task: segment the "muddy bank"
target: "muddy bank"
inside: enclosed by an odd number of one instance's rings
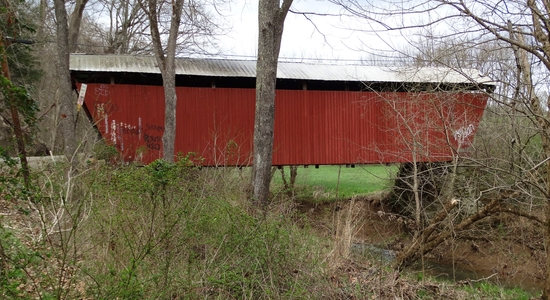
[[[412,270],[425,273],[437,277],[464,283],[487,279],[494,283],[510,287],[519,287],[536,294],[541,291],[543,284],[545,263],[542,228],[537,224],[524,219],[497,215],[488,218],[470,230],[458,234],[455,238],[444,243],[425,256],[423,261],[416,265]],[[411,241],[412,236],[411,231],[399,216],[393,214],[381,203],[379,199],[366,197],[354,199],[351,217],[353,218],[352,243],[357,251],[377,249],[387,260],[404,249]],[[349,209],[350,199],[329,203],[313,203],[305,201],[300,202],[298,206],[299,211],[306,216],[312,225],[324,234],[334,235],[335,217],[338,211]]]

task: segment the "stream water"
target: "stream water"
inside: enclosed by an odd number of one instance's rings
[[[512,288],[518,287],[529,292],[534,295],[540,294],[542,290],[542,283],[527,279],[523,280],[513,280],[503,281],[497,276],[492,276],[493,272],[475,270],[475,268],[468,268],[450,263],[444,263],[432,259],[424,260],[424,264],[419,264],[413,268],[414,271],[423,272],[427,275],[435,277],[439,279],[455,282],[470,280],[477,280],[485,278],[490,282],[502,286]],[[371,244],[366,244],[352,243],[351,248],[353,253],[363,256],[370,256],[383,262],[390,263],[395,259],[396,255],[394,251],[381,248]]]

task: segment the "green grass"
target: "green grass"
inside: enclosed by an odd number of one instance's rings
[[[496,299],[509,299],[526,300],[531,299],[533,295],[527,291],[523,290],[519,288],[508,288],[497,285],[487,282],[480,282],[478,283],[470,284],[465,286],[464,289],[466,291],[471,295],[472,295],[472,299],[485,299],[489,298]]]
[[[389,188],[393,183],[393,179],[397,171],[397,166],[373,165],[361,165],[354,168],[347,168],[344,166],[321,166],[317,169],[311,165],[309,168],[299,167],[296,182],[296,186],[313,192],[318,191],[318,194],[323,194],[322,198],[347,198],[356,195],[362,195]],[[276,186],[282,186],[282,180],[279,170],[274,177],[274,182]],[[288,177],[289,171],[287,166],[285,173]]]

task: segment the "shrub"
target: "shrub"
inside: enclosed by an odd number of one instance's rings
[[[143,168],[133,166],[117,167],[105,166],[94,175],[87,176],[96,178],[90,188],[94,191],[94,205],[87,222],[81,226],[81,249],[87,249],[83,254],[83,270],[88,279],[88,294],[95,298],[198,298],[213,296],[239,298],[294,298],[307,296],[315,276],[305,276],[302,270],[318,269],[320,258],[310,259],[320,252],[313,249],[318,243],[313,236],[307,236],[285,217],[260,219],[248,215],[243,195],[235,195],[240,189],[232,189],[228,192],[221,191],[219,187],[241,179],[227,179],[232,174],[226,171],[222,176],[212,176],[212,170],[198,170],[188,157],[182,157],[175,165],[158,160]],[[235,198],[242,198],[241,203],[236,202]]]

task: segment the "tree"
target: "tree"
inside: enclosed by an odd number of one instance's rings
[[[74,9],[70,17],[68,31],[68,37],[69,53],[73,53],[77,50],[78,46],[78,41],[84,10],[88,1],[89,0],[76,0],[74,5]]]
[[[2,102],[0,102],[0,116],[13,130],[17,144],[18,155],[21,163],[21,169],[24,180],[25,187],[30,189],[30,172],[27,160],[27,152],[26,145],[30,142],[31,132],[35,129],[37,106],[35,101],[29,95],[27,90],[29,82],[36,81],[40,77],[40,73],[35,67],[37,63],[28,47],[22,47],[17,43],[32,43],[32,41],[21,38],[22,34],[28,34],[34,30],[26,11],[24,5],[11,6],[9,1],[2,4],[5,18],[0,25],[0,59],[1,63],[0,86],[0,93]],[[4,115],[5,110],[10,111],[10,118]],[[1,149],[3,155],[8,155],[7,149]],[[27,135],[23,126],[27,126]],[[24,123],[21,121],[20,114]]]
[[[494,100],[512,108],[512,113],[522,115],[530,120],[536,130],[536,134],[540,139],[540,144],[541,155],[531,156],[532,162],[527,170],[521,165],[517,166],[512,162],[514,180],[513,192],[518,199],[522,194],[526,197],[542,199],[546,204],[546,253],[547,257],[546,272],[546,282],[542,298],[550,299],[550,159],[550,132],[549,97],[541,94],[540,86],[548,84],[545,79],[550,72],[550,45],[548,41],[550,30],[547,25],[550,21],[550,13],[547,1],[540,1],[530,0],[525,2],[510,2],[505,5],[484,1],[433,1],[437,4],[453,9],[456,13],[449,16],[455,21],[465,17],[471,30],[462,32],[462,34],[471,34],[478,33],[489,36],[509,46],[513,51],[516,64],[514,93],[501,95]],[[533,175],[532,179],[525,182],[525,174]],[[535,186],[538,192],[533,191],[529,186]],[[509,140],[513,147],[517,141]],[[540,170],[544,166],[545,170]]]
[[[95,6],[99,6],[101,9],[93,13],[85,15],[82,28],[83,32],[81,40],[83,45],[91,45],[91,47],[85,48],[85,53],[132,54],[152,54],[150,34],[146,34],[149,30],[147,15],[140,5],[138,0],[102,0]],[[96,19],[98,15],[109,21],[101,22]]]
[[[461,1],[445,0],[433,1],[387,2],[385,7],[377,7],[378,3],[365,3],[353,0],[333,0],[343,6],[347,12],[365,18],[387,30],[402,31],[404,37],[415,36],[437,46],[447,42],[447,47],[431,47],[439,51],[429,51],[424,47],[416,47],[431,55],[427,61],[461,70],[469,61],[471,56],[462,54],[472,53],[501,54],[496,60],[484,59],[478,60],[478,67],[488,72],[497,83],[497,88],[488,107],[492,119],[485,121],[497,120],[499,129],[488,134],[486,142],[469,157],[464,158],[469,165],[475,164],[476,184],[471,186],[487,199],[482,206],[484,211],[492,207],[492,212],[511,213],[545,224],[546,278],[542,299],[550,299],[550,158],[550,101],[547,90],[550,71],[550,45],[548,41],[550,34],[550,14],[548,2],[535,0],[521,1]],[[528,205],[543,206],[545,213],[544,219],[528,209]],[[398,22],[389,23],[387,16],[397,14],[404,15]],[[509,154],[498,152],[495,142]],[[502,130],[504,124],[510,127],[509,131]],[[421,19],[408,16],[427,16]],[[416,45],[408,38],[409,45]],[[506,206],[509,212],[501,209]],[[414,35],[411,30],[418,30]]]
[[[76,107],[72,90],[69,63],[71,46],[69,42],[69,31],[67,13],[65,6],[65,1],[61,0],[54,0],[54,7],[56,19],[57,49],[57,57],[58,63],[57,68],[59,84],[60,110],[60,125],[63,136],[64,144],[63,152],[71,164],[75,164],[76,160],[74,156],[77,150],[77,137],[75,128],[76,116]]]
[[[400,93],[385,93],[380,95],[380,102],[387,125],[383,128],[391,133],[392,139],[381,143],[381,148],[387,143],[391,143],[396,150],[380,153],[386,157],[394,157],[394,161],[403,161],[393,192],[385,202],[393,206],[393,212],[400,216],[399,220],[413,235],[411,244],[397,256],[393,264],[398,269],[409,265],[454,235],[462,232],[473,224],[496,212],[496,201],[478,211],[465,211],[471,201],[462,191],[456,191],[463,182],[459,182],[462,178],[458,171],[462,164],[465,150],[471,150],[471,146],[466,149],[462,146],[469,145],[472,132],[477,126],[477,121],[481,108],[476,100],[464,95],[472,92],[459,85],[444,86],[415,85],[407,87],[407,96]],[[443,159],[452,161],[444,164],[436,160]],[[461,210],[457,209],[461,203]]]
[[[292,0],[285,0],[280,4],[280,0],[260,0],[258,14],[259,25],[258,48],[258,52],[256,72],[256,102],[254,132],[253,167],[252,176],[253,200],[264,207],[268,203],[269,189],[271,178],[272,157],[274,136],[275,96],[276,81],[278,60],[284,25],[284,21],[292,3]]]
[[[48,66],[49,61],[46,59],[42,60],[43,68],[46,73],[46,90],[37,94],[37,98],[43,98],[47,101],[40,101],[43,106],[47,103],[45,114],[51,111],[55,112],[51,118],[55,124],[49,125],[58,128],[63,141],[62,153],[66,156],[70,163],[75,167],[77,162],[75,155],[80,146],[78,139],[77,122],[78,116],[75,96],[73,92],[69,66],[70,54],[78,50],[81,23],[88,0],[78,0],[72,3],[57,0],[52,2],[55,21],[53,28],[49,28],[50,8],[47,1],[40,1],[39,18],[44,24],[39,24],[37,40],[42,41],[54,36],[57,42],[55,49],[49,48],[47,44],[42,44],[41,52],[53,53],[55,66]],[[51,130],[53,136],[51,147],[55,148],[57,144],[57,130]],[[67,10],[67,6],[72,6],[71,14]],[[51,78],[56,78],[56,84],[52,84]],[[54,103],[49,102],[48,99],[54,99]]]
[[[101,0],[81,13],[80,33],[75,44],[78,48],[78,52],[89,54],[138,54],[153,55],[147,17],[138,0],[125,0],[121,1],[113,0]]]
[[[209,15],[199,1],[191,0],[176,0],[172,2],[152,0],[139,0],[140,5],[145,12],[149,21],[153,50],[162,75],[165,100],[165,120],[164,133],[162,139],[164,160],[168,162],[174,162],[174,148],[176,129],[176,112],[177,98],[175,85],[176,81],[175,74],[175,65],[176,53],[189,52],[196,48],[201,49],[201,38],[205,38],[208,44],[208,39],[214,36],[217,25],[211,20]],[[162,19],[166,15],[167,5],[171,6],[168,10],[171,20],[165,24]],[[163,41],[166,41],[166,47],[163,46]]]
[[[131,54],[152,54],[157,51],[152,45],[148,16],[143,8],[148,6],[147,1],[133,0],[116,1],[112,0],[102,0],[90,6],[88,0],[66,2],[63,14],[67,23],[72,25],[66,28],[68,50],[62,56],[68,58],[69,52]],[[66,148],[56,148],[63,144],[70,145],[71,143],[81,148],[94,143],[86,143],[87,139],[82,143],[67,141],[67,137],[77,137],[86,138],[87,131],[84,113],[69,113],[61,100],[69,98],[70,93],[66,91],[67,83],[62,87],[52,84],[51,80],[44,80],[36,96],[44,113],[41,122],[44,127],[58,129],[41,132],[42,137],[53,150],[69,154]],[[220,27],[214,23],[204,1],[182,1],[183,8],[180,25],[173,34],[176,38],[176,54],[202,52],[206,45],[211,45],[214,37]],[[61,50],[63,43],[49,43],[50,38],[63,39],[63,30],[57,35],[57,27],[64,26],[65,22],[51,22],[54,18],[47,1],[40,1],[40,19],[45,22],[39,29],[37,40],[44,57],[50,55],[56,59],[43,59],[41,64],[46,73],[45,79],[57,76],[57,71],[63,72],[68,63],[57,64],[58,56],[57,45]],[[170,0],[153,1],[158,5],[153,11],[157,16],[159,42],[166,43],[170,34],[171,8]],[[66,134],[65,131],[69,129],[64,123],[72,123],[73,133]],[[167,48],[163,48],[161,43],[162,54],[167,57]],[[55,9],[56,15],[61,9]],[[67,74],[60,77],[69,78]],[[78,16],[82,20],[75,20]],[[67,82],[64,78],[60,82]],[[63,137],[63,142],[58,141]]]
[[[117,54],[140,53],[150,46],[150,41],[142,41],[146,38],[140,34],[147,30],[147,17],[143,11],[135,0],[125,0],[123,1],[116,1],[106,2],[105,5],[108,9],[110,17],[107,40],[108,44],[107,48],[104,52]]]
[[[175,84],[175,70],[176,44],[178,36],[182,13],[184,0],[176,0],[171,2],[171,10],[170,27],[167,40],[166,51],[163,47],[162,39],[160,30],[159,13],[161,9],[158,2],[155,0],[140,1],[141,5],[148,17],[154,53],[162,75],[165,100],[165,120],[164,133],[162,138],[163,148],[163,157],[166,162],[174,162],[174,151],[176,123],[176,112],[177,98]]]

